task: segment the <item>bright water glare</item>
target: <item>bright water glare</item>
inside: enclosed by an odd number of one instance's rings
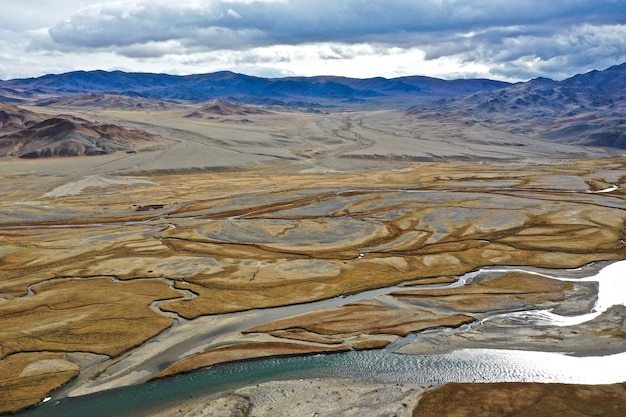
[[[174,404],[182,398],[212,393],[271,380],[320,377],[351,378],[384,382],[408,382],[438,384],[449,382],[545,382],[596,384],[626,382],[626,353],[597,357],[573,357],[558,353],[479,349],[464,349],[441,355],[402,355],[383,350],[353,352],[337,354],[275,358],[222,365],[175,377],[74,398],[54,399],[34,409],[21,413],[18,417],[126,416],[130,417],[168,404]],[[547,311],[514,313],[526,318],[534,318],[533,325],[544,319],[545,324],[566,326],[590,320],[614,305],[626,305],[626,260],[608,265],[594,276],[567,281],[599,281],[599,296],[593,312],[577,317],[562,317]],[[475,274],[465,277],[471,279]]]

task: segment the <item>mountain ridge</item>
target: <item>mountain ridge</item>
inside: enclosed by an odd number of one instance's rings
[[[45,118],[31,111],[8,104],[2,103],[0,100],[0,133],[7,132],[11,132],[30,127],[44,120]]]
[[[536,78],[524,83],[518,83],[501,89],[489,91],[480,91],[467,95],[441,99],[411,107],[406,112],[410,116],[467,123],[479,123],[484,124],[495,130],[527,135],[535,138],[581,145],[610,147],[626,149],[626,117],[623,112],[626,107],[626,63],[599,71],[595,70],[584,74],[579,74],[561,81],[557,81],[546,78]]]
[[[492,90],[511,85],[505,82],[482,79],[464,80],[445,80],[422,76],[399,77],[390,79],[379,77],[361,79],[355,78],[330,76],[269,78],[256,77],[227,71],[180,76],[176,75],[97,70],[93,71],[75,71],[62,74],[51,74],[40,77],[0,81],[0,89],[11,89],[16,92],[53,96],[69,96],[96,93],[123,95],[135,94],[145,98],[178,101],[201,102],[219,99],[233,99],[250,104],[271,100],[286,104],[293,102],[330,102],[338,100],[365,100],[377,103],[399,99],[414,104],[425,101],[483,90]]]
[[[57,116],[46,119],[15,132],[0,137],[0,157],[17,157],[27,159],[60,156],[81,156],[104,155],[119,151],[134,152],[137,146],[146,145],[155,146],[159,144],[159,138],[144,131],[134,130],[111,124],[94,123],[80,118],[68,116]]]
[[[333,76],[270,78],[253,77],[228,71],[182,76],[161,74],[96,71],[77,71],[63,74],[0,82],[0,92],[11,97],[5,105],[0,96],[0,130],[6,156],[30,157],[110,153],[119,150],[131,151],[135,146],[124,139],[110,146],[102,141],[130,137],[126,132],[118,131],[111,137],[103,126],[79,124],[71,127],[58,121],[63,138],[50,133],[48,143],[34,141],[41,136],[37,131],[45,117],[13,105],[21,99],[27,104],[44,108],[77,108],[139,110],[161,110],[194,107],[195,111],[185,114],[187,118],[211,118],[215,115],[222,116],[261,114],[263,105],[305,107],[307,111],[326,106],[342,109],[377,108],[400,108],[409,116],[466,128],[468,124],[480,124],[494,131],[558,143],[626,149],[626,62],[601,71],[595,70],[559,81],[539,77],[526,82],[513,84],[481,79],[450,81],[421,76],[400,77],[391,79],[380,77],[361,79]],[[37,142],[39,147],[26,152],[25,141]]]

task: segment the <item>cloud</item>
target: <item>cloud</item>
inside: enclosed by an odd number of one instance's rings
[[[182,55],[187,49],[179,42],[175,40],[165,40],[167,41],[155,42],[150,42],[140,45],[131,45],[117,49],[117,53],[129,58],[136,58],[140,59],[149,58],[157,58],[169,55]]]
[[[423,46],[427,59],[455,56],[466,62],[481,62],[492,68],[492,73],[507,78],[527,79],[543,73],[558,79],[571,76],[572,67],[582,71],[593,69],[601,69],[626,60],[626,25],[613,24],[603,25],[582,24],[569,26],[557,31],[535,30],[526,30],[518,28],[510,28],[506,30],[494,29],[471,35],[461,35],[455,34]]]
[[[2,0],[2,13],[0,13],[0,27],[13,32],[33,30],[50,27],[50,23],[55,23],[65,18],[71,13],[91,3],[99,3],[103,0],[65,0],[61,1],[43,0]]]
[[[36,32],[30,28],[28,46],[23,47],[31,54],[58,52],[77,55],[104,54],[118,56],[129,62],[156,65],[158,61],[189,66],[186,71],[203,70],[202,63],[221,64],[221,68],[238,70],[237,65],[249,65],[250,71],[270,71],[273,64],[278,71],[288,72],[305,65],[322,65],[328,69],[355,67],[357,62],[377,65],[369,57],[393,58],[397,64],[408,70],[419,63],[433,69],[444,64],[452,66],[444,74],[456,74],[461,64],[470,69],[468,75],[485,68],[481,75],[505,79],[520,79],[540,75],[560,78],[588,69],[606,67],[626,60],[626,8],[620,0],[508,0],[327,0],[121,0],[109,2],[101,0],[69,0],[75,6],[79,3],[88,5],[67,15],[67,7],[50,14],[55,20],[43,28],[38,20]],[[23,0],[8,0],[11,13],[32,13],[35,6],[20,10]],[[46,6],[55,8],[58,3],[51,0],[32,0],[42,10],[40,17],[46,13]],[[409,61],[403,65],[400,56]]]
[[[316,0],[250,1],[216,0],[200,3],[190,0],[173,1],[114,2],[98,4],[80,10],[50,29],[50,36],[57,44],[92,48],[117,47],[176,39],[186,39],[190,42],[202,43],[206,48],[219,49],[224,42],[220,37],[229,36],[232,40],[228,42],[231,48],[246,48],[280,43],[293,45],[314,42],[340,41],[351,43],[360,43],[373,38],[380,42],[399,43],[418,34],[438,34],[480,31],[495,27],[535,27],[549,24],[556,30],[584,21],[596,24],[623,23],[626,18],[626,9],[616,1],[527,1],[511,0],[506,3],[494,0],[461,1],[457,0],[425,0],[420,2],[401,0]]]

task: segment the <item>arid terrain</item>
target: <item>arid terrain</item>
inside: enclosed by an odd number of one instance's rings
[[[597,284],[570,270],[581,267],[588,277],[611,261],[626,260],[626,157],[620,148],[547,141],[537,135],[501,130],[462,118],[442,122],[428,114],[398,109],[342,108],[319,111],[223,102],[139,106],[108,96],[92,96],[89,101],[54,100],[7,107],[0,148],[0,335],[0,413],[14,413],[39,403],[60,386],[64,395],[76,396],[164,377],[223,362],[267,356],[391,348],[404,355],[444,353],[461,347],[565,352],[582,357],[626,352],[626,306],[615,306],[590,321],[571,326],[515,326],[505,314],[543,309],[566,318],[590,313],[597,298]],[[380,415],[428,415],[443,402],[452,404],[443,416],[480,415],[485,410],[453,408],[474,402],[472,396],[493,398],[494,408],[524,410],[493,393],[513,388],[478,384],[433,386],[407,385],[400,390],[389,386],[333,380],[267,383],[161,411],[163,416],[239,415],[234,411],[247,407],[259,415],[271,415],[266,406],[284,410],[294,397],[276,394],[290,389],[314,405],[298,407],[297,415],[346,415],[347,409],[372,409],[365,401],[377,390]],[[624,386],[521,385],[514,390],[534,404],[543,401],[562,415],[619,415],[615,405],[624,403]],[[585,413],[565,400],[576,395],[585,404],[603,398],[604,414]],[[460,276],[489,266],[523,268],[497,271],[460,283]],[[42,131],[53,120],[56,131],[70,129],[63,139],[44,142]],[[315,410],[332,390],[340,391],[336,409]],[[406,336],[427,331],[431,337],[403,341]],[[546,270],[562,269],[565,280],[554,279]],[[499,313],[505,318],[477,324]],[[468,328],[461,333],[437,331]]]

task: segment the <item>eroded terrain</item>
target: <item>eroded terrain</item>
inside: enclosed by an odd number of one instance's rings
[[[590,312],[598,289],[590,282],[562,281],[524,272],[502,272],[457,286],[458,277],[486,266],[520,266],[568,269],[595,262],[625,259],[626,158],[594,151],[592,159],[579,148],[564,148],[559,160],[536,159],[542,148],[507,147],[506,141],[482,150],[471,149],[473,161],[463,152],[429,138],[432,153],[404,136],[407,151],[384,156],[384,141],[372,142],[371,137],[392,138],[390,118],[373,112],[353,115],[254,115],[254,128],[243,127],[238,118],[188,122],[170,115],[153,121],[148,113],[127,113],[123,119],[130,128],[139,126],[172,142],[169,148],[129,154],[41,161],[2,160],[0,219],[0,366],[3,376],[0,412],[12,412],[40,402],[50,391],[72,380],[66,389],[70,396],[136,383],[221,362],[261,356],[389,347],[411,333],[466,326],[495,314],[547,308],[566,316]],[[570,341],[567,351],[578,349],[581,355],[624,351],[624,310],[614,309],[577,331],[536,328],[498,337],[499,326],[491,333],[489,347],[547,350],[550,340]],[[459,341],[415,342],[402,347],[404,353],[436,352],[471,345],[471,334]],[[289,118],[275,132],[267,118]],[[396,135],[415,128],[406,120]],[[241,159],[227,159],[236,147]],[[226,167],[215,162],[222,158],[235,165]],[[504,156],[490,159],[495,148]]]

